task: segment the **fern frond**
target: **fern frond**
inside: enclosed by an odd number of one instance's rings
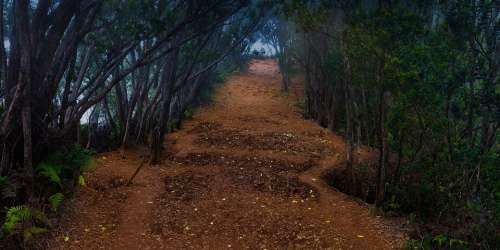
[[[34,235],[47,232],[48,230],[48,229],[40,227],[39,227],[34,226],[24,230],[23,237],[24,235],[24,240],[25,242],[30,240],[33,236]]]
[[[59,166],[51,164],[44,163],[40,163],[36,169],[36,170],[40,175],[45,177],[49,179],[52,183],[59,184],[57,185],[61,186],[61,180],[59,175],[61,170]]]
[[[59,192],[52,195],[48,198],[48,200],[51,206],[52,211],[57,211],[57,209],[60,205],[62,202],[64,198],[64,195],[61,193]]]
[[[10,234],[20,222],[30,220],[32,217],[31,209],[29,207],[25,206],[15,206],[10,208],[9,208],[6,215],[5,221],[2,227],[3,231],[7,233],[8,234]]]

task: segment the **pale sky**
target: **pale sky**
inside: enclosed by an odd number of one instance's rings
[[[252,53],[255,49],[256,50],[260,51],[262,47],[266,51],[266,55],[274,55],[275,51],[273,47],[266,43],[263,43],[260,39],[251,45],[250,53],[251,51]]]

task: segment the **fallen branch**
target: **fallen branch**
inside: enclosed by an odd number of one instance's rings
[[[147,157],[143,157],[143,159],[138,167],[135,171],[133,175],[131,176],[126,185],[126,186],[130,186],[133,180],[140,171],[146,161]]]

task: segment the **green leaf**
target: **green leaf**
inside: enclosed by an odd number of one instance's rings
[[[86,186],[86,184],[85,179],[83,175],[80,175],[78,178],[78,182],[80,186]]]
[[[450,239],[450,241],[449,242],[451,247],[456,246],[466,246],[468,243],[465,241],[457,239]]]
[[[51,206],[51,208],[53,211],[57,211],[57,209],[60,205],[62,202],[64,198],[64,195],[61,193],[59,192],[52,195],[48,198],[48,200]]]
[[[93,156],[88,155],[85,157],[87,157],[85,161],[82,164],[80,168],[80,171],[83,172],[89,172],[95,170],[96,166],[97,166],[97,162]]]
[[[447,236],[443,234],[438,234],[440,235],[436,235],[433,239],[433,241],[437,243],[439,246],[443,246],[443,245],[448,239],[448,237]]]
[[[5,219],[5,221],[2,227],[3,231],[8,234],[11,234],[18,224],[18,223],[31,219],[32,216],[30,207],[24,206],[15,206],[8,209]]]
[[[61,186],[61,180],[59,175],[60,173],[60,167],[55,165],[44,163],[40,163],[36,169],[36,170],[40,175],[45,177],[49,179],[52,183],[59,184],[57,185]]]

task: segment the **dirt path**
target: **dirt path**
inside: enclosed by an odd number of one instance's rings
[[[168,136],[163,164],[159,166],[145,167],[131,187],[122,185],[139,164],[142,152],[132,151],[123,153],[113,152],[100,156],[101,166],[87,177],[89,186],[79,191],[75,198],[66,206],[62,224],[47,247],[51,249],[309,249],[393,249],[400,246],[404,236],[399,230],[385,219],[371,215],[367,206],[329,187],[321,178],[323,171],[336,165],[343,159],[343,140],[312,122],[303,120],[294,103],[293,95],[287,97],[280,94],[277,68],[274,61],[253,61],[249,67],[249,72],[233,75],[216,95],[214,104],[197,112],[193,119],[186,122],[181,130]]]

